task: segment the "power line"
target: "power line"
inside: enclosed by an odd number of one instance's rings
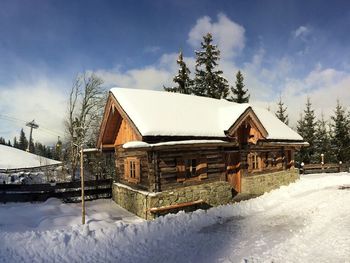
[[[56,131],[46,128],[41,125],[40,126],[38,129],[38,132],[40,129],[40,131],[45,133],[56,137],[59,136],[63,136],[65,135],[61,132]],[[26,125],[27,121],[13,117],[7,115],[1,114],[0,113],[0,118],[5,120],[14,122],[24,124],[22,125]]]

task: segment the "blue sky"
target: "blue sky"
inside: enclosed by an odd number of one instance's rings
[[[286,103],[293,123],[297,119],[305,102],[305,97],[310,96],[317,114],[325,113],[326,119],[332,112],[338,97],[345,106],[350,106],[350,33],[350,3],[346,1],[197,1],[160,1],[0,1],[0,114],[12,117],[11,121],[0,118],[0,136],[10,139],[19,132],[24,120],[35,119],[47,130],[37,131],[37,139],[47,142],[55,140],[54,134],[62,134],[67,93],[76,74],[87,70],[94,71],[105,80],[105,86],[119,86],[149,89],[162,89],[163,84],[171,86],[171,80],[177,69],[175,62],[178,50],[183,50],[186,61],[193,70],[194,50],[198,49],[202,35],[210,31],[222,52],[221,67],[232,85],[235,72],[240,68],[246,76],[246,85],[250,92],[252,103],[273,109],[280,95]]]

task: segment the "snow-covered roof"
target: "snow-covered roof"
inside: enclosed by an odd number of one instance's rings
[[[234,103],[228,101],[190,95],[160,91],[119,88],[112,88],[110,91],[138,129],[142,136],[185,136],[208,137],[225,137],[225,133],[248,108],[251,107],[268,133],[267,139],[278,140],[302,140],[302,137],[282,122],[271,113],[263,108],[256,107],[246,103],[242,104]]]
[[[183,141],[171,141],[158,143],[150,144],[145,142],[139,141],[131,141],[124,144],[123,143],[123,148],[129,148],[127,149],[134,148],[148,148],[164,146],[175,146],[180,145],[207,144],[230,144],[229,142],[221,140],[185,140]]]
[[[16,169],[31,168],[45,166],[56,165],[61,164],[61,162],[50,159],[37,155],[24,151],[19,149],[4,145],[0,145],[0,169]]]

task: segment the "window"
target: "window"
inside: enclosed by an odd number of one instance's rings
[[[140,161],[138,158],[134,157],[129,157],[125,159],[124,164],[124,177],[128,182],[135,183],[139,183],[140,181]]]
[[[192,158],[184,159],[178,158],[180,159],[176,159],[177,177],[177,182],[182,182],[186,180],[199,180],[207,178],[207,163],[205,158]]]
[[[186,169],[186,178],[188,178],[195,177],[196,175],[197,160],[195,159],[188,159],[190,160],[185,160],[185,166],[189,169]]]
[[[259,169],[259,166],[258,157],[256,153],[252,155],[252,169],[254,170]]]
[[[250,153],[248,156],[248,170],[250,171],[259,170],[261,169],[260,160],[261,159],[258,153]]]

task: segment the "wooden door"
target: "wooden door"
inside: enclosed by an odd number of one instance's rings
[[[227,180],[236,192],[241,192],[241,182],[240,163],[240,156],[239,152],[233,152],[231,153],[227,153],[226,156],[226,176]]]

